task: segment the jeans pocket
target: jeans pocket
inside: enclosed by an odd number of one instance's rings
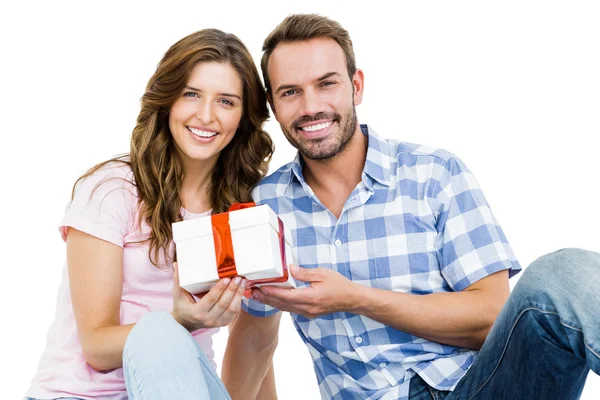
[[[442,400],[446,398],[446,396],[451,392],[447,391],[443,391],[435,389],[431,387],[429,387],[429,390],[431,394],[433,400]]]

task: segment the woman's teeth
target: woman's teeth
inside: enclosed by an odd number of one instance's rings
[[[215,132],[205,131],[190,127],[187,128],[195,135],[200,136],[198,137],[209,138],[215,136],[219,133],[217,132]]]

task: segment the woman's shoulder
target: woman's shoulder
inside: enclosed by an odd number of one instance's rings
[[[109,161],[99,166],[90,174],[85,178],[92,178],[97,180],[117,178],[118,179],[122,179],[130,181],[133,183],[134,175],[129,160],[125,158],[121,158],[123,159],[118,159]]]
[[[135,212],[136,206],[138,202],[138,195],[133,172],[127,160],[117,160],[105,163],[95,167],[87,172],[76,183],[67,209],[79,208],[86,209],[97,208],[97,211],[107,211],[107,208],[124,208],[130,212]]]
[[[91,192],[88,194],[92,195],[97,191],[105,194],[117,189],[125,189],[132,194],[137,197],[137,193],[136,188],[134,174],[129,164],[127,159],[110,161],[87,172],[75,185],[74,196],[81,192]]]
[[[70,226],[84,232],[121,246],[123,245],[125,236],[132,228],[137,208],[138,198],[131,168],[126,162],[118,161],[111,161],[88,171],[76,184],[70,201],[66,208],[64,217],[60,225],[61,233],[64,240],[66,236],[66,227]]]

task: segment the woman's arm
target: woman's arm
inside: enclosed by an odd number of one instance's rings
[[[120,326],[120,307],[123,278],[123,248],[70,227],[67,234],[67,260],[70,289],[73,307],[83,353],[86,360],[93,368],[100,371],[114,369],[122,366],[122,355],[125,341],[134,324]]]
[[[123,278],[123,251],[121,247],[72,228],[68,228],[67,239],[67,259],[72,303],[84,357],[90,366],[99,371],[114,369],[122,366],[122,355],[127,337],[134,324],[120,325],[120,312]],[[246,281],[224,279],[219,282],[197,302],[189,293],[179,287],[177,272],[175,273],[173,288],[173,315],[176,320],[190,331],[202,328],[226,326],[233,320],[240,310]]]

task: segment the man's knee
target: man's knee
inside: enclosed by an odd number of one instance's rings
[[[595,292],[600,284],[600,254],[577,248],[567,248],[550,253],[539,258],[528,266],[518,284],[522,293],[527,294],[543,292],[553,297],[572,294],[584,295],[588,292]]]
[[[566,248],[545,255],[540,257],[531,264],[526,270],[531,275],[536,275],[537,279],[542,276],[569,277],[579,276],[590,277],[600,274],[600,254],[593,252],[577,248]]]

